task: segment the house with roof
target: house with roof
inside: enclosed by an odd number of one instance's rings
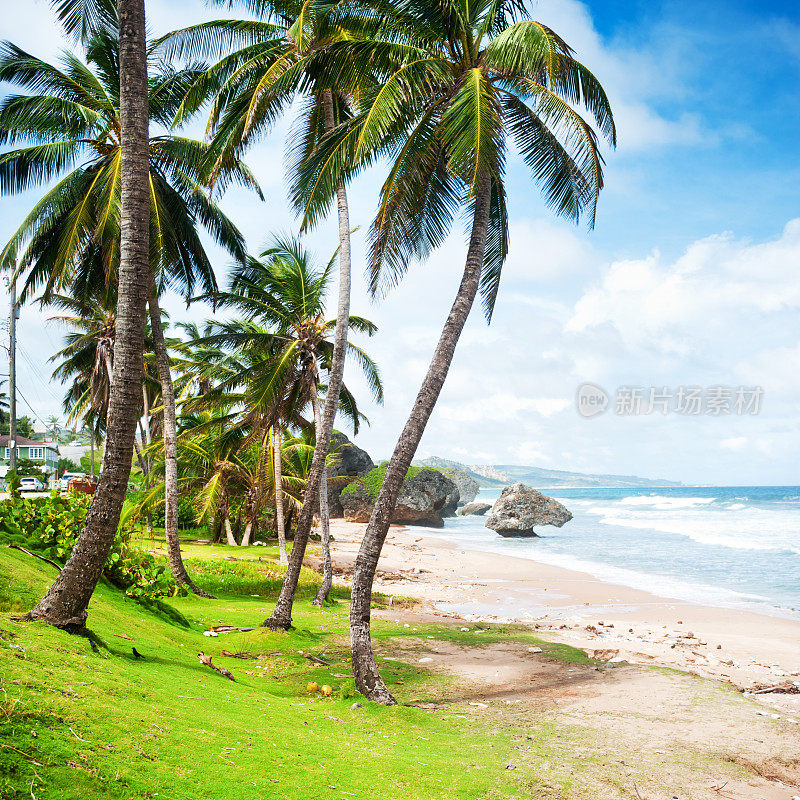
[[[53,441],[40,441],[28,439],[17,435],[16,440],[17,461],[25,459],[33,462],[40,466],[51,486],[57,477],[59,454],[58,443]],[[10,437],[7,433],[0,436],[0,478],[4,478],[10,467]]]

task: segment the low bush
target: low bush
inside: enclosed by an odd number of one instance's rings
[[[353,494],[357,493],[359,486],[363,486],[373,498],[377,498],[385,477],[387,466],[385,464],[373,469],[362,477],[358,478],[349,484],[342,490],[342,494]],[[424,467],[412,467],[408,469],[404,480],[408,480],[414,477],[424,470]]]
[[[82,529],[91,500],[87,494],[73,494],[66,497],[53,493],[47,497],[25,498],[11,498],[0,502],[0,542],[20,546],[62,564],[66,562]],[[181,593],[166,567],[149,554],[141,551],[131,545],[128,534],[120,530],[115,538],[104,569],[104,576],[116,586],[123,589],[129,596],[146,601]]]

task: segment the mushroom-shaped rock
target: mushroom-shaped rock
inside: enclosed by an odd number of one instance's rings
[[[504,488],[499,499],[495,503],[491,514],[484,525],[503,536],[524,536],[533,537],[537,535],[534,530],[535,526],[548,525],[560,527],[572,519],[571,513],[559,502],[522,483],[517,483]]]

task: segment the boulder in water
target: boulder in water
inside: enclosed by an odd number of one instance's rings
[[[524,536],[533,537],[537,535],[534,530],[535,526],[548,525],[560,527],[572,519],[571,513],[559,502],[522,483],[517,483],[504,488],[485,524],[489,528],[504,536]]]
[[[476,516],[482,516],[493,507],[490,503],[480,502],[470,502],[458,509],[456,513],[463,516],[473,515]]]

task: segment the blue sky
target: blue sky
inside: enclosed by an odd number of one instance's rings
[[[533,5],[533,15],[558,31],[605,84],[614,105],[621,142],[616,152],[607,153],[606,187],[601,198],[596,229],[590,232],[555,219],[544,207],[519,158],[511,157],[509,168],[512,243],[494,323],[488,329],[478,313],[473,314],[420,451],[477,463],[526,463],[553,468],[634,474],[701,483],[800,483],[798,401],[800,390],[800,164],[797,132],[800,121],[800,13],[794,3],[717,2],[591,2],[544,0]],[[412,266],[404,284],[376,306],[366,296],[361,278],[364,239],[356,233],[354,310],[376,320],[382,330],[368,345],[382,367],[387,387],[386,406],[366,408],[372,424],[358,438],[374,457],[387,456],[403,423],[457,285],[465,250],[460,229],[427,263]],[[575,388],[588,380],[613,393],[618,386],[763,386],[763,406],[758,416],[604,415],[585,420],[575,412]],[[222,202],[257,250],[270,230],[287,230],[296,224],[287,210],[282,176],[284,124],[247,155],[269,198],[263,204],[241,192],[230,192]],[[47,383],[47,359],[63,333],[32,307],[24,310],[19,335],[25,351],[20,367],[20,388],[40,417],[57,411],[62,387]],[[49,58],[63,44],[46,2],[23,5],[0,22],[0,35]],[[147,0],[153,33],[219,15],[199,1]],[[352,220],[364,229],[371,219],[381,178],[379,167],[351,186]],[[33,198],[1,198],[0,237],[8,238]],[[335,245],[335,225],[329,220],[309,236],[309,245],[326,259]],[[203,319],[208,310],[170,302],[173,317]],[[225,257],[218,257],[220,279],[225,276]]]

